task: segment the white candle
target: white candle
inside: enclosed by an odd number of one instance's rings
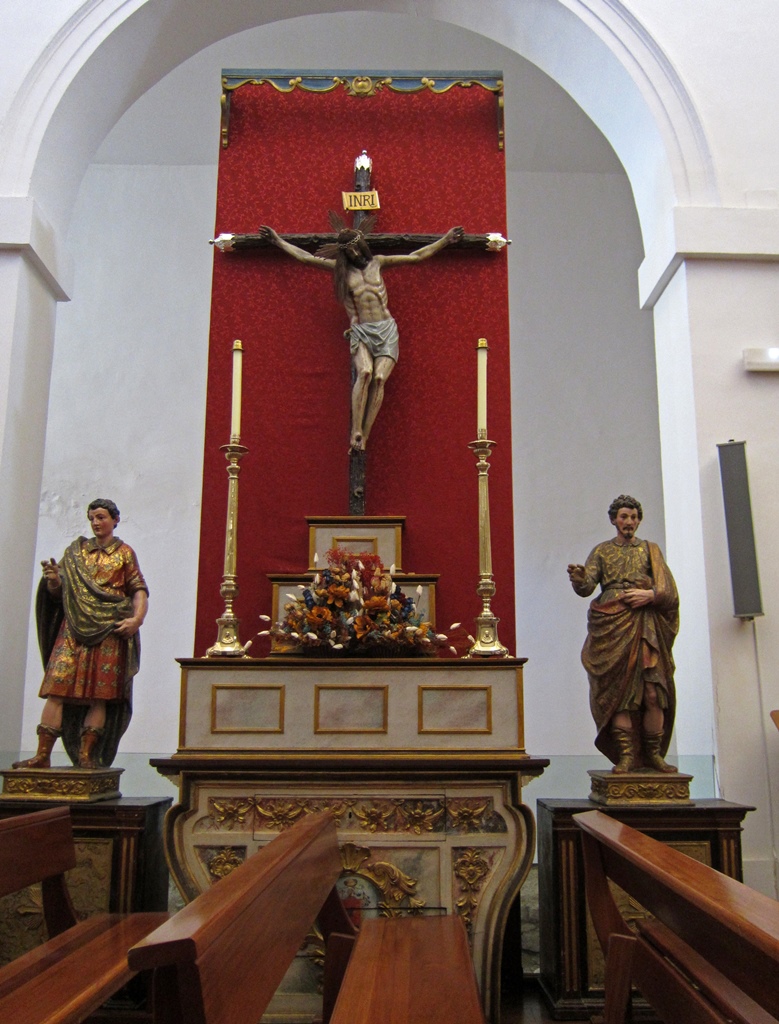
[[[231,437],[236,439],[240,438],[241,420],[242,363],[242,341],[235,339],[233,347],[233,363],[232,396]]]
[[[487,339],[480,337],[477,347],[477,437],[487,437],[487,354],[488,350]]]

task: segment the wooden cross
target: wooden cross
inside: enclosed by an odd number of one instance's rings
[[[354,193],[344,193],[345,200],[350,197],[349,208],[354,210],[353,229],[357,230],[368,214],[378,208],[378,196],[370,190],[372,162],[365,151],[354,162]],[[368,238],[372,254],[390,255],[411,253],[440,241],[439,235],[403,233],[371,233]],[[366,503],[365,486],[366,449],[351,447],[350,453],[349,515],[364,516]],[[221,234],[210,242],[223,252],[239,252],[277,244],[265,234]],[[324,245],[338,242],[338,233],[310,233],[306,234],[286,234],[278,237],[285,242],[307,253],[313,253]],[[498,233],[476,235],[464,235],[452,244],[456,247],[486,252],[498,252],[509,242]],[[355,384],[355,368],[352,364],[352,389]],[[297,252],[297,259],[307,259]],[[364,203],[360,201],[360,195],[365,197]]]

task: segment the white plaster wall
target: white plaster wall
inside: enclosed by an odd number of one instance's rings
[[[684,82],[694,102],[716,168],[718,197],[723,206],[776,207],[779,200],[779,134],[773,128],[776,115],[776,96],[779,91],[779,62],[775,59],[779,11],[774,0],[707,0],[703,3],[668,0],[631,0],[623,6],[630,9],[663,51],[671,65]]]
[[[769,718],[769,711],[779,707],[779,636],[776,626],[779,603],[775,582],[779,575],[779,546],[776,542],[776,510],[779,505],[779,376],[744,372],[742,348],[769,345],[765,324],[779,324],[779,265],[763,263],[728,264],[715,261],[694,261],[687,268],[688,302],[692,315],[691,349],[696,391],[706,398],[696,404],[696,427],[712,657],[716,703],[720,784],[724,798],[757,805],[759,811],[750,817],[747,850],[751,883],[766,892],[776,883],[774,850],[779,846],[779,827],[775,819],[779,773],[779,734]],[[716,443],[746,440],[752,510],[765,616],[750,624],[734,619]]]
[[[30,568],[34,553],[34,532],[16,527],[25,524],[26,507],[35,507],[40,487],[43,458],[43,433],[51,367],[55,306],[37,272],[27,262],[0,250],[0,294],[13,295],[14,303],[0,304],[0,324],[5,341],[0,350],[0,373],[8,382],[8,407],[1,435],[3,456],[0,462],[0,491],[5,515],[0,520],[0,549],[5,555],[5,582],[0,599],[0,621],[13,621],[20,605],[28,606],[30,594]],[[24,675],[24,643],[12,642],[3,645],[3,723],[0,727],[0,751],[12,750],[16,731],[13,726],[21,711],[22,693],[19,683]],[[34,351],[25,341],[31,334],[38,340]]]
[[[629,492],[640,499],[646,513],[640,534],[664,545],[663,505],[660,467],[652,317],[637,306],[635,269],[641,257],[640,234],[625,175],[511,174],[509,181],[510,216],[513,238],[511,289],[512,376],[514,439],[518,653],[529,658],[525,672],[527,748],[535,753],[575,755],[593,753],[594,727],[589,710],[587,678],[580,661],[588,603],[574,594],[565,571],[568,562],[583,562],[594,545],[613,534],[606,511],[614,496]],[[711,743],[686,752],[710,753]],[[543,792],[543,779],[534,788]]]
[[[214,224],[215,167],[114,166],[93,164],[84,181],[74,216],[71,240],[78,255],[73,302],[59,308],[36,559],[59,557],[75,535],[90,533],[84,510],[95,496],[115,499],[123,515],[118,534],[136,549],[151,592],[149,619],[142,632],[142,669],[136,681],[134,716],[122,751],[172,752],[177,744],[179,672],[175,657],[192,655],[194,624],[212,252],[207,242]],[[30,746],[43,703],[37,697],[41,668],[31,611],[23,735]]]

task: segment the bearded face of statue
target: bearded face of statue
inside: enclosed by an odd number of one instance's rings
[[[637,510],[632,508],[624,507],[618,510],[616,517],[612,521],[616,528],[618,537],[622,543],[627,543],[631,541],[635,534],[638,528],[639,518]]]

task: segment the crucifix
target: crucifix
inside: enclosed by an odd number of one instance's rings
[[[465,235],[461,227],[453,227],[443,236],[372,234],[379,197],[370,189],[372,162],[364,150],[354,165],[354,192],[344,193],[344,207],[354,211],[353,226],[349,228],[341,216],[331,211],[330,221],[335,233],[326,235],[280,235],[271,227],[263,225],[257,235],[220,235],[213,243],[224,252],[272,244],[300,262],[332,273],[337,300],[344,305],[350,324],[345,334],[350,343],[352,366],[349,515],[365,515],[365,462],[367,441],[383,400],[385,385],[398,359],[398,328],[389,310],[382,270],[398,265],[418,263],[431,257],[449,245],[498,251],[507,243],[500,235]],[[412,247],[410,252],[391,251]]]

